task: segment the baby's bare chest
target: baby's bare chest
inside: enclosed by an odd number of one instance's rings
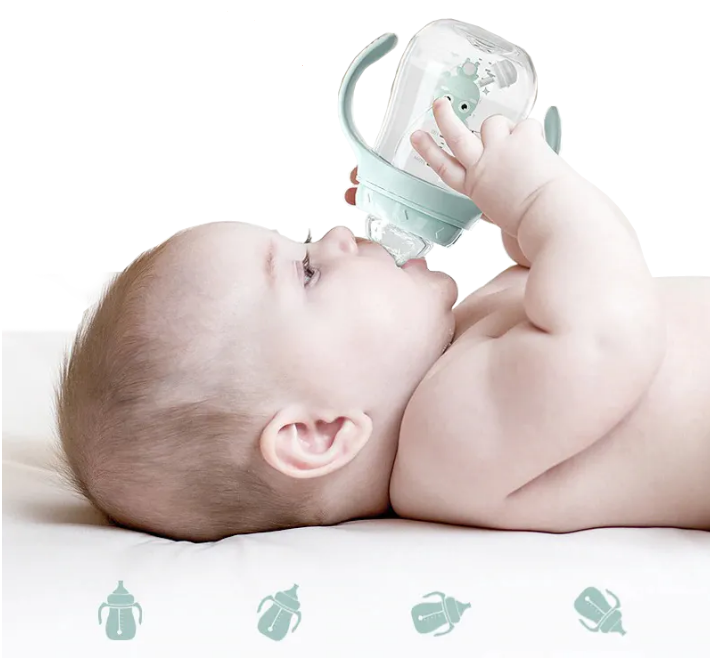
[[[662,367],[646,393],[620,423],[578,455],[553,468],[500,503],[491,502],[491,511],[483,511],[471,502],[471,487],[451,488],[452,466],[460,465],[469,448],[478,446],[475,432],[462,434],[459,442],[437,442],[436,418],[422,413],[418,427],[402,430],[412,442],[401,442],[398,467],[407,473],[393,476],[393,483],[415,485],[415,469],[429,477],[429,483],[439,488],[441,520],[500,528],[564,531],[607,525],[684,525],[710,528],[710,278],[657,278],[657,285],[668,316],[668,348]],[[499,336],[525,317],[522,299],[527,270],[521,269],[502,277],[497,287],[493,283],[461,303],[457,315],[457,337],[468,343],[475,337]],[[579,414],[560,415],[560,429],[572,429]],[[455,383],[455,364],[450,365],[446,375]],[[406,498],[409,491],[392,487],[396,494]]]

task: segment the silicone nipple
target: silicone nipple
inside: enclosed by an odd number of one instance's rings
[[[460,618],[462,616],[464,611],[467,609],[471,608],[471,603],[462,603],[458,601],[455,601],[456,606],[456,610]]]
[[[118,585],[114,592],[107,597],[108,603],[123,605],[129,605],[133,603],[136,598],[128,592],[123,585],[123,581],[119,579]]]
[[[407,260],[422,257],[427,254],[433,245],[422,238],[387,221],[369,216],[367,222],[367,232],[368,238],[384,247],[392,256],[398,266],[403,265]]]

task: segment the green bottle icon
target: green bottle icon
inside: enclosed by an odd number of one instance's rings
[[[451,597],[446,597],[443,593],[434,591],[422,597],[427,598],[433,596],[440,596],[441,600],[437,602],[423,602],[413,607],[411,613],[415,628],[421,634],[429,633],[448,624],[448,629],[442,632],[435,633],[434,636],[445,635],[452,631],[455,625],[458,624],[464,611],[471,607],[471,603],[462,603]]]
[[[102,611],[104,607],[109,607],[109,612],[106,624],[106,634],[109,639],[116,640],[129,640],[134,638],[136,633],[136,625],[132,608],[136,607],[139,613],[139,624],[142,624],[142,609],[135,599],[123,586],[123,580],[119,580],[117,588],[107,598],[107,602],[102,604],[99,608],[98,613],[99,624],[102,624]]]
[[[615,600],[615,607],[611,607],[607,600],[599,590],[593,587],[587,587],[578,597],[573,605],[578,613],[596,624],[590,627],[585,621],[578,619],[583,626],[592,632],[613,633],[620,633],[623,637],[626,633],[622,626],[621,620],[620,603],[618,597],[606,588],[606,592]]]
[[[296,616],[297,620],[291,632],[295,631],[301,620],[301,614],[298,610],[300,606],[297,594],[298,585],[294,584],[292,588],[287,591],[278,592],[275,596],[268,596],[260,602],[257,613],[261,611],[262,607],[266,601],[270,600],[274,603],[269,607],[260,619],[258,625],[259,632],[265,636],[276,641],[282,640],[288,632],[292,617]]]

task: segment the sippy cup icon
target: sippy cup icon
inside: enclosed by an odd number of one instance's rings
[[[139,613],[139,624],[142,624],[142,609],[135,599],[123,586],[123,581],[119,580],[117,589],[107,597],[107,601],[100,606],[98,612],[99,625],[102,623],[102,611],[104,607],[109,607],[109,612],[106,624],[106,634],[109,639],[116,640],[129,640],[134,638],[136,633],[136,626],[132,608],[136,607]]]
[[[458,624],[464,611],[471,607],[471,603],[462,603],[451,597],[446,597],[442,592],[433,592],[423,596],[425,598],[438,595],[442,600],[438,602],[423,602],[413,607],[411,613],[415,628],[421,634],[429,633],[448,624],[448,629],[433,635],[438,636],[447,634],[453,630],[454,625]]]
[[[626,634],[621,623],[621,616],[619,599],[606,588],[606,592],[615,600],[615,607],[611,607],[607,600],[599,590],[593,587],[587,587],[578,597],[573,605],[578,613],[597,624],[591,627],[581,619],[578,619],[581,624],[592,632],[600,631],[604,633],[619,632],[622,636]]]
[[[261,611],[262,607],[268,599],[274,603],[269,607],[260,619],[258,625],[259,632],[265,636],[276,641],[282,640],[288,632],[292,617],[296,615],[297,621],[290,632],[294,632],[300,623],[302,614],[297,610],[300,606],[297,594],[298,585],[294,584],[292,588],[287,591],[281,591],[272,596],[265,597],[258,606],[257,613]]]

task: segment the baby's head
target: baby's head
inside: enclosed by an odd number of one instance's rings
[[[389,506],[389,480],[395,458],[402,415],[416,386],[453,338],[456,285],[450,277],[417,264],[401,269],[381,246],[355,237],[344,227],[335,227],[320,240],[304,245],[271,230],[244,223],[219,222],[186,229],[140,257],[108,285],[96,307],[86,314],[62,367],[56,402],[61,467],[74,487],[117,524],[166,537],[196,541],[215,540],[229,535],[311,525],[327,525],[386,512]],[[310,269],[302,264],[308,250]]]

